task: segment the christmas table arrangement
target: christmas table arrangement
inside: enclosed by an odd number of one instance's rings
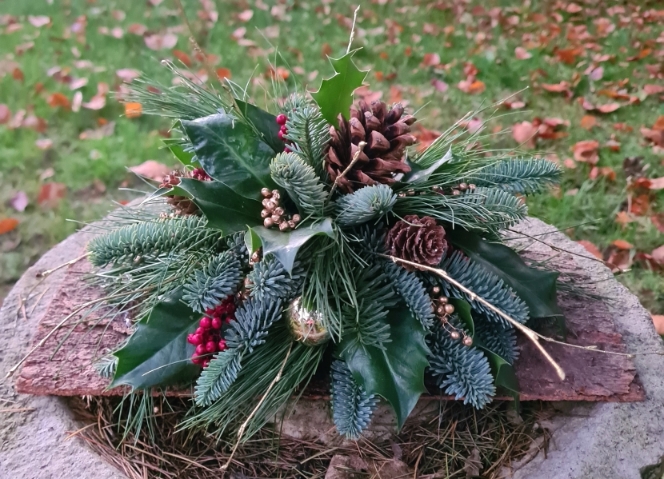
[[[192,407],[181,428],[204,428],[216,434],[236,433],[245,441],[302,391],[314,375],[328,378],[332,416],[339,434],[357,439],[368,425],[380,400],[390,405],[400,427],[428,386],[480,409],[487,405],[499,390],[518,396],[512,365],[517,357],[516,331],[535,338],[527,324],[560,315],[556,305],[556,272],[531,268],[512,249],[501,243],[501,234],[526,216],[525,196],[539,192],[558,181],[559,168],[550,161],[489,155],[461,139],[456,125],[424,149],[417,149],[412,129],[417,119],[400,104],[353,102],[353,91],[364,83],[366,72],[357,69],[351,52],[331,62],[336,72],[313,94],[296,93],[273,103],[270,112],[251,104],[241,86],[226,80],[221,92],[209,91],[181,76],[182,86],[169,88],[138,80],[131,96],[145,111],[174,118],[172,134],[166,145],[183,165],[168,175],[143,204],[88,244],[89,257],[113,314],[129,314],[137,319],[127,342],[100,363],[100,372],[112,377],[111,387],[128,386],[134,394],[167,388],[192,388]]]

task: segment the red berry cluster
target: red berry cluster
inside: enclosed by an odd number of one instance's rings
[[[288,119],[286,115],[282,113],[276,116],[276,121],[280,126],[280,130],[278,134],[279,139],[285,142],[289,141],[284,137],[288,132],[286,125]],[[284,151],[288,152],[292,151],[287,144]]]
[[[192,178],[193,178],[200,181],[209,181],[211,178],[202,168],[198,167],[192,171]]]
[[[194,354],[192,357],[192,363],[207,367],[213,355],[226,349],[226,343],[222,336],[222,328],[224,324],[228,324],[231,320],[235,319],[235,314],[236,308],[233,296],[229,296],[213,309],[206,310],[206,316],[200,319],[199,326],[193,334],[189,334],[187,338],[188,342],[196,347]]]

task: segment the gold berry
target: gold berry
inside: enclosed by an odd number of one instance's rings
[[[267,188],[262,188],[261,190],[261,194],[262,196],[267,198],[267,197],[271,196],[271,191]]]
[[[261,212],[261,216],[262,218],[266,218],[270,216],[270,212],[266,209],[263,209]]]
[[[450,334],[451,339],[456,340],[460,339],[460,333],[457,331],[452,331]]]
[[[472,346],[473,342],[473,339],[469,336],[465,336],[463,339],[463,344],[468,347]]]
[[[444,309],[446,314],[450,314],[454,313],[455,309],[453,305],[449,304],[445,304]]]
[[[274,220],[273,222],[272,218],[265,218],[264,222],[264,226],[267,228],[272,228],[270,227],[274,226]]]
[[[432,289],[433,294],[439,294],[441,290],[442,289],[438,286],[434,286]]]

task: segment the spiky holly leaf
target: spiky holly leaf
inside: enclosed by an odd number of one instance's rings
[[[207,218],[209,227],[220,229],[226,235],[245,230],[247,226],[253,226],[263,223],[260,214],[262,206],[259,201],[240,196],[231,188],[218,181],[202,181],[186,178],[182,178],[178,186],[174,187],[169,193],[184,196],[191,198]]]
[[[330,78],[323,81],[319,90],[311,95],[319,106],[321,114],[326,121],[332,125],[336,125],[338,115],[341,114],[348,120],[350,119],[350,110],[353,100],[353,94],[354,90],[362,85],[366,76],[369,71],[360,71],[352,60],[352,56],[357,50],[350,52],[338,59],[328,57],[335,71],[335,75]]]
[[[395,411],[398,427],[402,427],[406,419],[416,404],[421,394],[426,392],[424,384],[424,371],[429,365],[427,358],[429,351],[425,341],[425,329],[406,306],[389,311],[386,320],[390,327],[390,342],[385,343],[383,349],[364,345],[350,334],[343,338],[339,346],[339,356],[345,360],[357,383],[363,387],[367,394],[376,394],[386,399]]]
[[[292,271],[296,255],[301,247],[314,236],[323,234],[334,238],[332,223],[332,219],[326,218],[325,220],[307,225],[302,225],[295,230],[290,232],[282,232],[277,229],[268,229],[262,226],[251,228],[251,233],[248,238],[252,243],[252,248],[256,246],[256,236],[260,239],[263,249],[263,256],[272,253],[281,262],[285,270],[290,274]],[[246,235],[244,240],[247,241]]]
[[[556,287],[558,272],[540,270],[528,266],[515,251],[505,245],[484,240],[478,234],[456,229],[448,228],[447,233],[448,239],[474,261],[478,263],[501,279],[514,290],[517,294],[528,306],[531,318],[561,317],[562,315],[556,301]]]
[[[246,198],[255,199],[261,188],[275,188],[276,184],[272,180],[269,166],[270,160],[274,155],[274,151],[267,143],[263,142],[249,125],[242,123],[232,116],[224,112],[190,121],[184,120],[180,123],[191,141],[198,160],[207,174],[231,188],[238,194]]]
[[[124,346],[113,354],[118,358],[115,375],[110,387],[127,385],[135,389],[145,389],[157,386],[162,387],[189,382],[195,378],[200,369],[190,361],[195,348],[187,342],[187,336],[197,328],[199,316],[181,301],[182,292],[179,288],[153,307],[152,311],[140,320],[135,331]]]

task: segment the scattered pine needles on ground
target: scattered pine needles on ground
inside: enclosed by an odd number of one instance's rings
[[[409,420],[401,433],[388,442],[348,442],[335,446],[290,438],[281,438],[267,427],[238,448],[228,472],[228,478],[324,478],[331,459],[335,455],[358,456],[371,465],[368,471],[359,472],[355,477],[381,477],[380,472],[384,465],[397,459],[407,464],[413,477],[425,479],[478,477],[496,479],[504,477],[511,463],[518,460],[530,459],[547,444],[547,436],[537,425],[544,413],[540,404],[526,407],[519,418],[511,411],[511,404],[497,402],[483,410],[476,411],[457,402],[440,402],[440,415],[424,423]],[[118,424],[127,421],[127,410],[118,407],[122,399],[117,397],[69,398],[71,408],[84,425],[75,435],[81,438],[96,452],[131,479],[161,478],[178,479],[216,479],[222,476],[221,468],[228,460],[233,443],[225,441],[217,442],[216,438],[202,432],[176,432],[177,426],[189,407],[186,399],[154,397],[154,429],[143,428],[137,437],[130,437],[123,441]]]

